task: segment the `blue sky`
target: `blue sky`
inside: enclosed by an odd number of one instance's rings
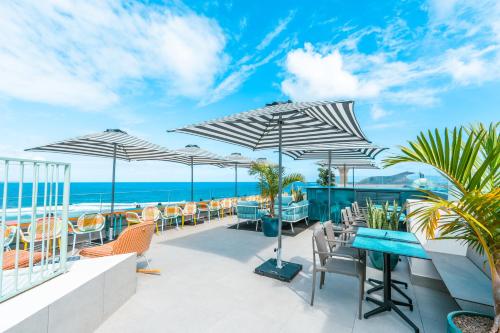
[[[73,164],[73,181],[109,181],[111,161],[104,159],[22,152],[26,148],[62,139],[112,128],[118,128],[169,148],[178,148],[191,143],[223,155],[238,151],[250,157],[265,157],[277,161],[277,155],[271,151],[250,151],[242,148],[180,134],[165,133],[167,129],[255,108],[276,100],[321,100],[354,99],[357,116],[367,136],[376,144],[396,150],[396,146],[414,138],[420,130],[471,123],[498,121],[500,95],[500,3],[496,1],[449,0],[406,1],[186,1],[133,3],[117,1],[37,1],[17,3],[4,0],[0,5],[0,155],[68,161]],[[117,176],[121,181],[183,181],[189,179],[188,167],[162,162],[137,163],[120,162]],[[232,180],[232,170],[200,166],[195,174],[200,182]],[[309,180],[316,179],[316,167],[312,161],[295,162],[285,157],[285,164],[290,169],[304,173]],[[405,169],[399,167],[380,172],[391,174]],[[249,176],[242,175],[241,180],[252,180]]]

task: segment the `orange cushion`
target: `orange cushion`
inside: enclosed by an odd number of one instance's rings
[[[11,250],[13,251],[8,251],[3,253],[3,264],[2,266],[3,270],[10,270],[15,268],[15,260],[16,250]],[[29,267],[29,251],[19,250],[18,261],[18,267],[20,268]],[[33,264],[40,262],[42,258],[42,254],[39,252],[34,252]]]
[[[117,241],[114,241],[103,245],[92,247],[82,249],[79,253],[81,256],[93,258],[108,256],[113,255],[113,247],[116,242]]]

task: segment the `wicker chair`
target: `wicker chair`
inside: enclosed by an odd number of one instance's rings
[[[163,221],[162,222],[162,232],[163,230],[164,222],[169,221],[169,225],[171,225],[173,219],[176,225],[176,229],[179,229],[178,224],[178,218],[182,216],[182,209],[178,206],[168,206],[166,207],[165,207],[163,212],[161,216]]]
[[[4,237],[4,251],[9,251],[10,249],[10,244],[14,241],[17,231],[17,227],[13,226],[8,226],[10,227],[5,228]]]
[[[88,235],[88,246],[92,245],[91,234],[95,232],[99,233],[101,245],[103,244],[103,238],[102,231],[105,225],[105,220],[104,216],[98,213],[92,213],[90,214],[82,214],[79,218],[75,226],[68,221],[68,235],[73,236],[72,253],[75,253],[76,239],[77,235]]]
[[[152,221],[146,221],[127,228],[121,233],[115,241],[99,246],[82,249],[80,253],[81,256],[93,258],[136,252],[138,257],[142,257],[146,260],[149,268],[149,261],[145,255],[145,252],[149,249],[154,231],[155,231],[155,223]]]
[[[15,268],[16,253],[15,249],[11,251],[3,252],[2,270],[11,270]],[[30,252],[25,250],[18,250],[18,268],[24,268],[29,266],[29,262]],[[33,265],[36,264],[42,260],[42,252],[34,252],[33,257]]]
[[[197,206],[195,202],[187,202],[182,210],[182,216],[181,227],[183,227],[186,220],[191,218],[196,226],[196,222]]]
[[[50,217],[46,217],[44,218],[39,218],[36,220],[34,225],[30,224],[26,232],[19,231],[20,236],[22,241],[24,245],[24,250],[27,250],[29,245],[32,241],[31,237],[34,231],[34,243],[47,242],[50,248],[52,242],[48,241],[56,239],[60,248],[60,240],[62,225],[62,221],[60,218]]]
[[[163,221],[161,218],[161,213],[159,209],[155,206],[148,206],[143,209],[141,216],[141,220],[144,221],[151,221],[155,223],[156,227],[156,233],[159,234],[159,230],[157,222],[160,221],[162,222],[162,231],[163,229]]]

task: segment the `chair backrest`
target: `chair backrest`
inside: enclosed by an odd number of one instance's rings
[[[155,223],[152,221],[146,221],[146,222],[134,225],[127,228],[120,234],[113,246],[113,255],[120,254],[131,253],[135,252],[139,255],[145,252],[149,249],[153,234],[155,230]]]
[[[213,200],[211,200],[209,204],[210,209],[220,209],[221,205],[219,201]]]
[[[335,240],[335,235],[333,225],[331,221],[326,221],[328,222],[323,223],[323,226],[325,230],[327,239],[330,240]],[[334,244],[336,243],[332,243],[330,244]]]
[[[136,212],[126,212],[125,215],[126,220],[129,222],[133,222],[137,223],[142,222],[139,216]]]
[[[355,221],[354,220],[351,209],[348,205],[346,208],[345,206],[345,209],[347,216],[348,219],[350,224],[351,224]]]
[[[82,214],[79,218],[77,222],[77,226],[79,230],[83,231],[87,231],[98,230],[104,226],[105,220],[104,216],[99,213],[91,213],[89,214],[85,213],[87,214]]]
[[[183,210],[183,214],[186,215],[192,215],[196,213],[197,212],[197,208],[196,203],[192,202],[187,202],[189,203],[186,203]]]
[[[325,264],[326,260],[329,256],[326,254],[330,252],[323,228],[319,227],[314,230],[313,235],[313,251],[317,251],[318,257],[320,258],[320,262],[322,266]]]
[[[62,225],[62,221],[60,218],[50,217],[43,218],[37,218],[35,225],[35,239],[38,240],[52,238],[57,238],[60,236]],[[28,240],[31,239],[31,235],[33,231],[31,223],[28,228]]]
[[[18,228],[14,226],[10,226],[6,228],[5,227],[4,238],[4,247],[8,247],[15,237],[17,229]],[[4,251],[1,249],[0,249],[0,250]]]
[[[232,199],[228,198],[221,200],[221,207],[224,209],[230,209],[232,206]]]
[[[361,216],[362,214],[357,201],[354,201],[352,204],[352,208],[355,215],[357,216]]]
[[[158,220],[160,216],[160,212],[158,208],[155,206],[148,206],[143,209],[141,217],[142,217],[142,220],[147,221],[156,221]]]
[[[178,206],[168,206],[164,208],[164,216],[167,217],[174,218],[172,217],[177,217],[181,215],[182,215],[182,209]]]
[[[351,224],[351,222],[347,214],[347,212],[345,208],[344,208],[342,209],[341,210],[341,217],[342,223],[346,226],[350,226]]]

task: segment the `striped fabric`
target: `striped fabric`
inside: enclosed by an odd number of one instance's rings
[[[354,102],[349,100],[344,102],[295,102],[276,104],[215,120],[176,129],[171,131],[197,135],[243,146],[256,150],[258,149],[277,148],[279,140],[278,122],[281,116],[282,124],[282,147],[290,149],[310,148],[316,145],[329,145],[365,142],[369,142],[361,130],[354,113]]]
[[[343,167],[359,169],[380,169],[373,161],[367,160],[332,160],[331,165],[332,168],[339,168]],[[328,160],[322,160],[317,163],[317,164],[323,166],[328,166]]]
[[[242,156],[241,153],[232,153],[232,154],[225,157],[228,162],[224,165],[227,166],[231,167],[238,166],[236,167],[250,168],[251,166],[255,161],[254,161],[249,158]]]
[[[310,150],[292,150],[284,151],[284,155],[285,154],[291,157],[296,160],[317,159],[328,159],[330,153],[332,160],[346,160],[351,161],[373,159],[379,154],[388,148],[371,147],[369,148],[357,148],[353,149],[343,148],[318,149]]]
[[[215,165],[219,167],[223,167],[228,161],[223,157],[200,148],[196,145],[188,145],[184,148],[174,150],[176,152],[187,157],[187,161],[182,163],[190,165]]]
[[[73,138],[34,148],[26,149],[28,151],[37,151],[62,153],[111,158],[114,156],[114,148],[116,144],[116,158],[122,160],[130,161],[149,160],[160,160],[188,164],[191,162],[189,156],[170,150],[128,134],[126,132],[116,129],[108,129],[106,131],[78,137]]]

